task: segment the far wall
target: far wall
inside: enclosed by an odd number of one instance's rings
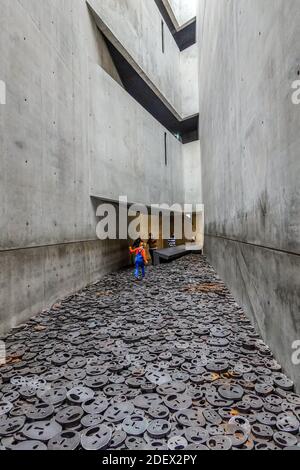
[[[119,195],[127,195],[130,202],[184,202],[182,144],[126,93],[104,42],[85,0],[0,0],[1,22],[0,35],[1,79],[7,83],[7,104],[0,107],[0,201],[0,334],[24,321],[63,297],[98,279],[106,273],[125,265],[128,259],[128,242],[98,241],[96,235],[96,207],[101,198],[117,199]],[[174,82],[174,76],[179,75],[180,54],[171,34],[166,35],[168,51],[164,56],[164,69],[157,68],[157,58],[162,56],[160,37],[153,34],[152,21],[159,30],[162,20],[154,2],[139,1],[142,23],[135,22],[136,1],[95,2],[111,17],[111,5],[123,9],[128,21],[123,31],[130,44],[136,44],[135,37],[141,24],[147,37],[143,46],[138,45],[136,58],[142,67],[149,59],[151,40],[157,40],[155,57],[149,66],[152,76],[167,85],[171,95],[181,104],[181,82]],[[168,166],[165,165],[164,136],[167,132]],[[169,63],[176,64],[175,70],[169,69]],[[121,11],[121,27],[125,24]],[[134,27],[128,27],[130,18]]]

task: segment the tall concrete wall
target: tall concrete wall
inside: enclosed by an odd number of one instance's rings
[[[299,79],[300,69],[300,6],[298,0],[207,0],[200,0],[199,20],[200,66],[200,134],[202,153],[203,190],[206,218],[206,234],[205,247],[208,257],[246,310],[273,351],[300,388],[300,368],[292,364],[292,343],[300,338],[300,192],[299,187],[300,165],[299,153],[300,135],[300,107],[291,103],[292,81]]]
[[[203,202],[202,187],[201,181],[202,179],[201,156],[201,148],[200,141],[197,141],[184,145],[183,149],[184,175],[185,203],[193,206],[194,216],[193,229],[196,234],[196,242],[197,246],[203,248],[204,242],[204,220],[205,214],[201,207],[201,213],[200,208]]]
[[[199,140],[191,143],[184,145],[183,149],[184,173],[184,183],[185,195],[184,199],[187,204],[202,204],[203,199],[202,192],[202,186],[201,182],[202,178],[201,165],[201,149]]]
[[[182,145],[126,93],[103,40],[85,0],[0,0],[0,79],[7,84],[7,104],[0,107],[0,333],[49,306],[59,298],[80,288],[104,274],[128,263],[127,242],[100,242],[96,237],[96,200],[91,197],[118,199],[118,195],[126,195],[134,202],[184,202],[184,187]],[[164,139],[166,131],[168,146],[168,167],[165,166]],[[130,28],[125,31],[129,38],[136,37],[134,29]],[[153,35],[150,21],[147,36]]]
[[[154,1],[136,0],[88,0],[88,4],[99,19],[104,30],[116,47],[122,46],[127,56],[127,60],[139,67],[139,71],[151,87],[179,119],[198,113],[199,107],[198,99],[194,99],[192,105],[185,106],[186,101],[182,99],[182,89],[185,95],[192,94],[189,86],[190,76],[196,77],[197,71],[197,64],[195,60],[191,62],[191,56],[187,54],[181,54],[175,41],[167,26],[164,26],[164,52],[162,46],[162,17]],[[182,81],[181,70],[185,70],[185,77]]]

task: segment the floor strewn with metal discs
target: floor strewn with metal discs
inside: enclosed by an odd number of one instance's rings
[[[134,282],[132,270],[126,270],[109,275],[98,283],[67,299],[9,334],[5,339],[7,350],[7,365],[0,367],[0,449],[99,450],[110,449],[155,450],[221,450],[238,449],[253,450],[295,448],[299,445],[300,397],[293,392],[293,384],[282,372],[267,346],[261,340],[242,311],[203,257],[192,255],[171,264],[149,269],[146,281]]]

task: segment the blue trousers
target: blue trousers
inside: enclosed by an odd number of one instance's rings
[[[145,275],[145,264],[143,260],[136,260],[135,265],[135,276],[137,279],[139,278],[140,270],[142,271],[142,275],[144,279]]]

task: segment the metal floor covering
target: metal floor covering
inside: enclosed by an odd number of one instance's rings
[[[102,450],[106,449],[159,450],[299,449],[300,397],[293,392],[293,383],[284,375],[269,349],[258,336],[243,312],[205,259],[198,255],[190,255],[173,263],[148,269],[146,281],[134,281],[132,270],[124,270],[107,276],[99,282],[70,297],[11,332],[5,337],[8,363],[0,368],[0,449],[69,449]]]

